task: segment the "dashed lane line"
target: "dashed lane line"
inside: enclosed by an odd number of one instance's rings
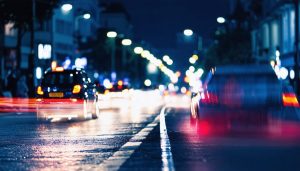
[[[110,170],[108,171],[115,170],[119,170],[122,165],[128,160],[135,151],[142,143],[143,140],[145,140],[152,130],[158,125],[160,116],[159,114],[154,120],[154,121],[150,123],[133,137],[126,143],[116,152],[110,157],[104,161],[100,164],[100,167],[94,169],[97,170]]]
[[[166,125],[165,118],[166,107],[163,107],[160,113],[154,120],[154,121],[150,123],[133,137],[126,143],[116,152],[110,157],[101,163],[99,168],[95,169],[96,170],[119,170],[122,165],[128,160],[135,151],[142,143],[143,140],[145,140],[152,130],[160,123],[160,142],[162,161],[162,170],[165,171],[171,171],[175,170],[174,168],[174,164],[171,149],[170,141],[168,137]]]

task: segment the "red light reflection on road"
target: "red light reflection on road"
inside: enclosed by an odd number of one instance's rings
[[[79,104],[83,104],[83,100],[75,99],[49,99],[45,100],[32,98],[0,98],[0,112],[13,113],[24,113],[35,112],[37,111],[37,107],[45,109],[57,109],[58,105],[62,106],[67,109],[71,109],[75,108],[77,109]]]
[[[255,115],[255,112],[251,115],[246,116],[244,112],[243,114],[236,113],[224,114],[224,112],[222,117],[215,117],[198,119],[195,125],[190,124],[189,118],[185,119],[181,125],[180,130],[184,132],[190,141],[195,141],[202,139],[217,137],[238,137],[242,139],[252,138],[258,140],[263,140],[269,142],[288,144],[293,143],[300,142],[300,122],[295,120],[286,120],[283,118],[274,118],[271,116],[267,116],[267,112],[265,115],[267,117],[263,117],[264,115]]]
[[[0,112],[4,112],[15,113],[19,112],[23,113],[34,112],[36,111],[36,99],[34,98],[0,98]]]

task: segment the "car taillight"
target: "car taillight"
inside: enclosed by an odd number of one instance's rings
[[[209,92],[205,92],[207,93],[203,93],[201,96],[201,102],[204,104],[218,104],[219,100],[218,101],[218,96],[216,94]]]
[[[293,93],[283,93],[282,95],[283,105],[286,106],[290,106],[299,107],[299,105],[296,95]]]
[[[56,67],[54,71],[57,72],[63,72],[64,70],[64,68],[62,67]]]
[[[37,91],[38,96],[39,95],[43,95],[45,93],[42,91],[42,87],[40,86],[38,86]]]
[[[72,92],[73,94],[77,94],[80,93],[81,89],[81,85],[74,85]]]

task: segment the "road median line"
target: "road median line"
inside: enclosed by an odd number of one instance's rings
[[[165,115],[166,107],[165,107],[161,110],[160,117],[160,141],[162,161],[162,170],[165,171],[171,171],[175,170],[174,165],[174,163],[171,150],[171,146],[167,131],[166,123],[165,119]]]

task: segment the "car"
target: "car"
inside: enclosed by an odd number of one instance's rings
[[[129,92],[129,88],[130,89],[128,84],[124,84],[123,81],[118,81],[118,83],[112,84],[113,85],[105,90],[107,91],[105,91],[110,98],[129,98],[131,97]]]
[[[48,69],[45,73],[41,81],[41,85],[37,89],[37,118],[40,120],[54,121],[59,120],[73,120],[92,119],[96,119],[99,115],[98,102],[97,104],[98,99],[96,93],[95,85],[91,83],[91,81],[84,70],[77,68],[69,69],[65,69],[61,67],[57,67],[53,69]]]
[[[203,125],[214,125],[213,127],[220,126],[222,130],[237,124],[264,124],[268,121],[268,116],[266,113],[270,110],[279,111],[283,108],[285,103],[283,100],[288,95],[288,101],[292,101],[294,96],[284,93],[282,84],[275,73],[272,67],[268,65],[231,65],[227,66],[224,66],[213,68],[207,76],[203,83],[203,90],[199,91],[192,97],[191,104],[190,121],[193,126],[197,125],[199,121],[206,123]]]

